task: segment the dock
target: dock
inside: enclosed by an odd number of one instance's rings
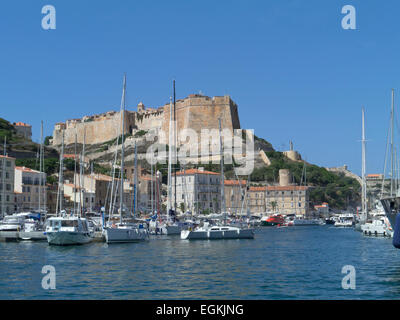
[[[0,242],[7,242],[28,241],[47,241],[47,237],[43,231],[28,232],[6,231],[0,231]],[[93,242],[105,242],[105,238],[102,232],[95,232]]]
[[[29,232],[5,231],[0,231],[0,242],[11,242],[28,240],[31,241],[47,241],[47,238],[43,231]]]

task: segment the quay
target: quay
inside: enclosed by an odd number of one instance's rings
[[[0,242],[5,242],[28,241],[47,241],[47,237],[43,231],[29,232],[6,231],[5,231],[0,231]],[[93,242],[105,242],[105,239],[102,233],[103,232],[95,232]]]

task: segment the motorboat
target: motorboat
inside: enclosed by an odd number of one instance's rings
[[[60,217],[52,217],[48,219],[48,224],[46,228],[46,232],[47,240],[50,245],[75,245],[84,244],[88,243],[92,241],[94,237],[93,233],[89,229],[89,225],[87,219],[71,215],[71,216],[64,215]]]
[[[185,230],[181,231],[181,240],[203,240],[226,239],[254,239],[254,230],[249,228],[242,228],[234,227],[226,225],[216,226],[210,226],[208,222],[205,222],[203,226],[198,228],[194,230]]]
[[[373,236],[377,236],[392,237],[393,233],[393,231],[388,221],[386,221],[385,217],[379,217],[365,223],[361,225],[361,230],[364,235]]]
[[[275,214],[271,216],[265,216],[261,218],[261,226],[274,226],[281,225],[285,224],[285,219],[282,215],[278,214]]]
[[[12,214],[14,215],[10,215],[4,216],[3,220],[0,223],[0,231],[18,231],[22,230],[24,223],[25,223],[26,215],[16,214]]]
[[[305,218],[301,216],[297,216],[291,221],[293,222],[293,226],[315,226],[324,225],[325,223],[320,219],[315,219]]]
[[[133,242],[144,241],[149,239],[149,231],[145,228],[143,224],[123,222],[124,223],[114,223],[110,226],[103,229],[103,232],[107,243],[126,243]]]
[[[344,214],[340,214],[337,219],[334,225],[336,227],[353,227],[354,225],[354,215],[350,213],[346,213]]]

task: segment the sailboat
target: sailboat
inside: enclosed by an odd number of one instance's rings
[[[302,214],[298,215],[296,213],[292,214],[288,214],[286,217],[286,223],[291,226],[317,226],[325,224],[323,220],[316,218],[307,217],[307,212],[304,217]],[[303,177],[304,179],[304,186],[306,186],[307,180],[307,176],[306,163],[305,164],[304,162],[303,167],[302,175],[299,188],[297,192],[297,200],[300,204],[301,200],[301,197],[300,190],[303,183]],[[296,209],[294,210],[297,210],[297,206]]]
[[[94,236],[92,232],[90,231],[88,222],[86,218],[82,218],[80,214],[78,216],[73,213],[68,215],[63,208],[63,169],[64,147],[64,136],[63,134],[62,143],[62,147],[60,155],[60,163],[59,180],[56,210],[59,210],[56,217],[52,217],[47,220],[46,233],[47,240],[50,245],[77,245],[89,243],[93,240]]]
[[[112,225],[104,227],[103,231],[107,243],[120,243],[135,242],[139,241],[148,240],[149,236],[148,231],[140,224],[124,222],[122,217],[124,205],[124,137],[124,123],[125,107],[126,85],[126,75],[124,75],[123,87],[123,91],[121,103],[121,150],[121,159],[119,191],[120,192],[119,197],[120,202],[119,207],[119,223],[112,223]],[[136,155],[136,145],[135,148],[135,158],[137,158]],[[135,184],[135,193],[136,195],[136,181]],[[136,206],[136,203],[133,205]]]
[[[390,177],[390,193],[388,197],[383,195],[384,192],[385,180],[383,180],[382,187],[381,198],[380,200],[386,215],[390,223],[390,227],[389,229],[390,233],[393,237],[393,246],[400,249],[400,199],[399,190],[395,191],[394,180],[394,171],[395,162],[394,158],[395,154],[394,141],[394,130],[395,132],[394,123],[394,90],[392,89],[391,119],[391,123],[389,128],[390,138],[390,160],[391,164]],[[388,136],[388,141],[387,148],[389,144],[389,134]],[[385,170],[386,172],[386,158],[385,160]],[[385,171],[383,176],[385,177]]]
[[[43,121],[41,121],[41,133],[39,154],[39,170],[40,174],[39,179],[39,185],[38,208],[37,212],[31,212],[27,214],[26,219],[23,225],[22,229],[19,233],[19,237],[21,240],[34,241],[32,240],[38,241],[47,240],[47,238],[43,231],[45,229],[44,225],[46,218],[47,211],[46,210],[46,197],[44,197],[43,205],[44,209],[42,209],[42,197],[43,193],[42,191],[45,186],[45,182],[43,179],[42,172],[44,171],[43,162],[44,157],[43,134]]]
[[[168,165],[168,178],[167,185],[168,183],[167,196],[167,213],[165,219],[153,220],[150,225],[153,231],[155,229],[155,233],[165,235],[177,235],[181,234],[182,228],[180,224],[175,220],[176,212],[176,170],[175,173],[175,177],[174,182],[175,186],[174,195],[175,196],[174,207],[172,204],[172,173],[173,151],[175,163],[177,159],[176,152],[177,148],[176,139],[176,115],[175,117],[176,109],[175,79],[173,82],[173,87],[174,101],[172,105],[172,98],[170,98],[170,102],[169,137]],[[172,120],[172,110],[174,110],[174,117],[175,121]]]
[[[181,239],[186,240],[200,240],[223,239],[254,239],[254,230],[249,228],[245,228],[235,227],[231,226],[226,223],[226,213],[224,187],[224,156],[222,142],[222,138],[221,119],[219,119],[220,145],[220,151],[221,175],[220,179],[221,183],[221,202],[222,204],[221,209],[224,219],[224,224],[212,226],[206,221],[203,226],[198,228],[194,230],[181,230]]]
[[[366,155],[365,122],[365,111],[362,107],[362,210],[361,215],[359,221],[355,226],[355,230],[360,231],[365,235],[372,236],[392,236],[392,231],[386,217],[384,213],[379,213],[375,215],[369,215],[367,203],[367,196],[366,173]]]

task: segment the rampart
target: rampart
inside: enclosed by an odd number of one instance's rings
[[[218,119],[221,118],[222,128],[235,129],[240,129],[240,124],[237,106],[229,96],[222,96],[210,97],[194,94],[184,99],[177,100],[176,105],[176,110],[177,128],[178,132],[183,129],[190,128],[196,131],[200,135],[201,129],[217,129],[219,126]],[[120,131],[121,112],[111,111],[106,113],[90,116],[86,116],[81,119],[76,119],[68,120],[64,123],[57,123],[54,128],[52,144],[58,147],[62,142],[62,137],[64,134],[64,143],[67,145],[75,143],[75,134],[77,137],[77,142],[81,144],[85,139],[85,144],[97,144],[109,141],[117,137]],[[125,111],[124,134],[133,134],[139,130],[144,130],[146,131],[151,129],[162,130],[168,135],[169,129],[170,111],[170,107],[169,103],[157,108],[146,108],[143,103],[139,103],[137,107],[137,111]]]

